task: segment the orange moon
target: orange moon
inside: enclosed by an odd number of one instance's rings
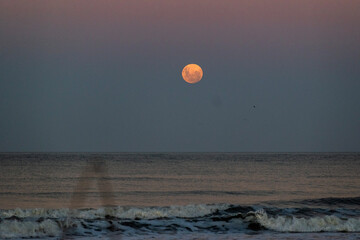
[[[198,82],[202,79],[203,75],[203,71],[201,67],[199,65],[195,64],[189,64],[185,66],[182,71],[182,76],[185,81],[191,84],[197,83]]]

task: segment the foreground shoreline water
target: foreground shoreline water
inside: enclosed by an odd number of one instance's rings
[[[286,208],[254,206],[245,206],[226,204],[204,204],[180,206],[158,207],[107,207],[96,209],[24,209],[0,210],[0,238],[63,238],[95,237],[117,239],[122,237],[140,239],[152,236],[162,237],[169,236],[181,238],[186,236],[193,238],[200,234],[206,239],[211,239],[217,236],[225,239],[231,236],[241,235],[251,237],[274,235],[281,237],[291,237],[293,233],[314,234],[336,237],[344,236],[344,233],[348,233],[347,237],[356,236],[360,233],[360,209],[357,208],[360,198],[346,199],[346,201],[353,203],[355,208],[326,209],[322,208]],[[332,201],[344,201],[344,199],[334,200]]]
[[[131,154],[77,153],[35,153],[9,154],[1,153],[0,161],[0,239],[7,239],[160,239],[360,239],[360,198],[358,190],[360,186],[360,153],[354,153],[259,154],[213,153],[135,153]]]

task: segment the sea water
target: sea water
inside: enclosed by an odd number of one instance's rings
[[[0,239],[32,238],[55,239],[267,239],[360,239],[360,153],[354,153],[218,153],[1,153],[0,158]]]

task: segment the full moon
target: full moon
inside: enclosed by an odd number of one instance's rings
[[[195,64],[189,64],[185,66],[182,71],[182,76],[185,81],[191,84],[197,83],[198,82],[202,79],[203,75],[203,73],[202,69],[199,65]]]

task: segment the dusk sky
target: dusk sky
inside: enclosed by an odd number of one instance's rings
[[[268,152],[285,151],[360,151],[360,0],[194,0],[120,0],[96,1],[92,0],[62,1],[33,0],[29,1],[1,0],[0,5],[0,151],[111,151],[115,152],[198,151]],[[181,71],[189,62],[202,66],[204,77],[199,83],[189,84],[182,79]]]

